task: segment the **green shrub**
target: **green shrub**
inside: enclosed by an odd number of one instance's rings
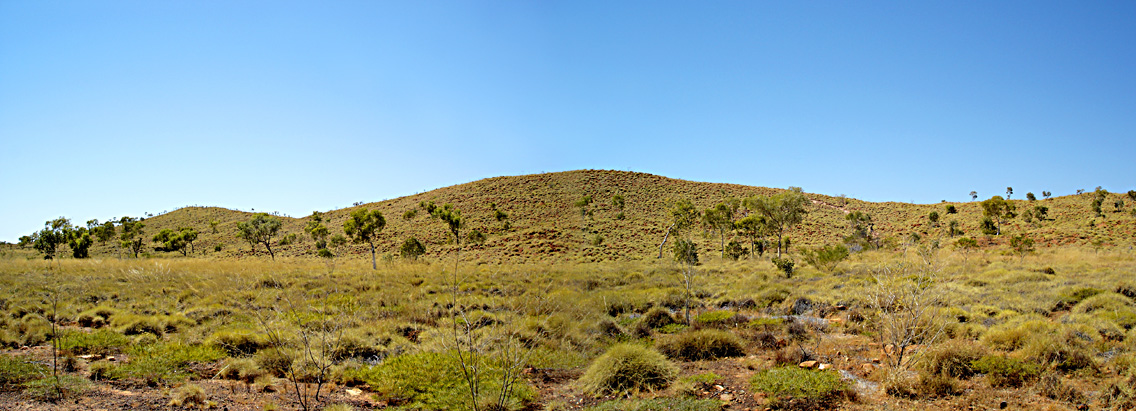
[[[393,406],[399,406],[410,409],[470,410],[467,384],[462,375],[460,364],[453,353],[420,352],[391,358],[381,364],[352,371],[358,379],[366,382],[376,392],[376,398],[387,402]],[[481,390],[484,399],[495,398],[500,393],[501,387],[500,382],[502,374],[491,360],[489,366],[482,369]],[[521,380],[510,393],[509,400],[514,405],[526,403],[534,397],[534,391]]]
[[[804,369],[793,366],[788,366],[758,372],[751,378],[751,385],[754,390],[769,394],[769,407],[776,409],[832,409],[837,402],[844,398],[851,398],[854,394],[838,374],[828,371],[816,371]]]
[[[724,310],[717,310],[701,313],[695,317],[695,322],[706,325],[715,326],[724,326],[735,325],[738,315],[732,311]]]
[[[920,376],[916,389],[922,396],[932,398],[960,395],[963,391],[960,387],[957,380],[949,375],[941,374],[925,374]]]
[[[654,390],[666,388],[677,375],[679,369],[659,353],[649,348],[632,344],[620,344],[612,347],[604,354],[595,360],[578,381],[585,391],[597,395],[612,393],[622,393],[643,390]]]
[[[675,319],[667,309],[662,307],[654,307],[645,314],[643,315],[642,320],[644,324],[653,329],[657,329],[667,325],[675,323]]]
[[[48,401],[52,402],[61,400],[65,398],[74,397],[81,395],[89,389],[89,382],[82,378],[72,375],[62,374],[57,377],[47,376],[24,383],[24,394],[38,401]]]
[[[24,383],[41,377],[50,373],[50,368],[43,365],[30,362],[23,359],[5,354],[0,354],[0,391],[13,389]]]
[[[924,354],[917,364],[918,369],[929,375],[944,375],[949,377],[967,379],[975,374],[973,363],[986,355],[986,350],[970,341],[951,340],[931,348]]]
[[[709,399],[683,398],[655,398],[657,399],[635,400],[624,400],[608,401],[592,407],[583,409],[589,411],[718,411],[722,409],[721,402]]]
[[[626,332],[614,321],[610,318],[605,317],[599,320],[596,324],[596,328],[600,335],[617,338],[625,336]]]
[[[193,372],[193,366],[199,364],[206,364],[214,362],[225,357],[225,352],[212,346],[204,345],[190,345],[177,342],[160,342],[153,344],[133,346],[127,350],[129,361],[110,370],[109,376],[113,379],[129,378],[142,380],[149,384],[157,384],[173,381],[181,381],[196,376]]]
[[[1092,356],[1080,343],[1066,339],[1059,335],[1038,335],[1033,338],[1021,349],[1021,353],[1027,359],[1037,364],[1049,365],[1061,371],[1072,371],[1095,366]]]
[[[343,361],[348,359],[371,360],[378,360],[386,357],[387,353],[387,349],[381,346],[369,343],[359,336],[351,335],[344,335],[338,340],[338,344],[333,348],[329,354],[334,361]]]
[[[90,379],[95,381],[114,380],[119,380],[126,377],[125,373],[119,368],[118,364],[103,360],[99,360],[90,364],[88,368]]]
[[[79,313],[76,317],[76,321],[79,325],[84,327],[99,328],[109,324],[113,316],[119,312],[113,308],[100,306]]]
[[[661,352],[671,358],[689,361],[707,360],[726,357],[736,357],[745,355],[744,349],[741,340],[731,332],[719,330],[712,330],[708,329],[682,333],[662,340],[657,347]]]
[[[976,372],[987,375],[988,383],[994,387],[1020,387],[1025,383],[1034,379],[1040,374],[1040,367],[1034,364],[1026,362],[1016,358],[1000,355],[987,355],[972,364]]]
[[[1052,311],[1061,311],[1069,309],[1086,299],[1094,296],[1103,292],[1104,290],[1088,287],[1083,287],[1067,290],[1060,295],[1053,306]]]
[[[62,333],[59,342],[59,348],[63,351],[78,355],[91,354],[104,356],[118,352],[129,344],[130,340],[122,334],[106,329],[100,329],[90,333],[75,331]]]
[[[217,348],[225,351],[231,356],[246,356],[255,354],[259,350],[269,347],[270,343],[266,337],[253,331],[237,329],[238,330],[228,330],[218,331],[212,334],[206,341],[206,343]]]

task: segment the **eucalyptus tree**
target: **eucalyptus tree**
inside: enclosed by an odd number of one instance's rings
[[[784,241],[783,236],[785,231],[799,224],[807,214],[806,205],[808,201],[800,187],[790,187],[789,189],[772,196],[755,196],[746,199],[746,207],[756,212],[765,218],[771,233],[776,233],[778,240],[778,251],[777,258],[781,257]]]
[[[238,223],[237,227],[239,233],[238,237],[248,241],[255,252],[255,244],[264,244],[272,259],[274,260],[274,253],[271,247],[272,238],[278,234],[282,226],[281,219],[266,213],[258,213],[247,221]]]
[[[385,219],[379,210],[369,210],[364,208],[352,212],[349,217],[344,223],[344,232],[355,244],[367,243],[370,247],[373,269],[377,269],[376,252],[376,247],[375,243],[378,239],[379,234],[386,225]]]

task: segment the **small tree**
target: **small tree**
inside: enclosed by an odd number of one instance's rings
[[[872,308],[878,310],[879,316],[878,321],[880,344],[884,346],[890,346],[892,350],[885,350],[888,364],[895,369],[903,370],[913,362],[921,351],[912,354],[909,349],[917,345],[931,346],[944,335],[946,323],[938,320],[937,316],[943,293],[937,282],[937,270],[930,266],[911,266],[902,264],[895,266],[883,266],[873,272],[874,285],[867,296]]]
[[[1136,190],[1129,190],[1127,193],[1128,198],[1133,201],[1136,201]]]
[[[726,255],[725,244],[725,235],[727,231],[731,231],[734,227],[733,218],[733,212],[729,205],[725,203],[720,203],[716,206],[705,210],[702,214],[702,223],[708,228],[717,231],[720,238],[721,246],[721,257],[724,259]]]
[[[70,220],[63,217],[46,222],[43,229],[33,234],[34,241],[33,246],[36,250],[44,254],[44,258],[49,260],[54,258],[57,252],[58,246],[65,243],[69,240],[69,233],[71,229]]]
[[[955,205],[951,204],[950,204],[946,206],[946,214],[957,214],[957,209]]]
[[[314,210],[305,226],[304,230],[314,242],[317,255],[323,256],[326,258],[331,256],[331,252],[327,248],[327,239],[331,232],[324,223],[323,213]]]
[[[1031,202],[1033,202],[1037,200],[1036,196],[1031,192],[1027,192],[1026,195],[1026,199]]]
[[[474,244],[483,244],[487,239],[486,235],[478,229],[474,229],[467,232],[467,243]]]
[[[216,234],[219,232],[218,228],[217,228],[220,223],[218,220],[214,219],[209,221],[209,225],[210,227],[211,233]]]
[[[950,237],[954,237],[954,236],[963,234],[963,232],[958,228],[960,223],[956,220],[951,220],[948,224],[948,233]]]
[[[849,236],[845,237],[844,240],[847,244],[857,245],[863,248],[879,248],[879,244],[875,241],[874,228],[874,224],[870,215],[859,211],[855,211],[845,215],[845,219],[849,222],[852,231]]]
[[[814,266],[819,270],[831,273],[841,261],[849,257],[849,250],[846,246],[839,244],[834,244],[810,249],[805,249],[801,253],[806,263]]]
[[[73,258],[89,258],[89,249],[93,242],[87,228],[80,227],[78,228],[73,228],[65,232],[68,239],[68,244],[72,252]]]
[[[761,238],[765,236],[768,225],[761,216],[751,215],[741,219],[737,222],[736,227],[740,232],[750,240],[750,256],[752,257],[758,249],[758,243]],[[763,246],[760,251],[764,251]]]
[[[405,240],[400,247],[400,254],[403,258],[417,260],[418,258],[426,253],[426,249],[422,243],[414,237],[410,237]]]
[[[664,247],[672,233],[676,232],[680,233],[694,225],[700,219],[701,215],[691,202],[687,200],[678,200],[671,207],[670,212],[672,219],[672,224],[667,230],[663,240],[659,247],[659,253],[657,258],[662,258],[663,251]]]
[[[239,222],[237,226],[239,234],[239,238],[246,240],[254,251],[257,244],[264,244],[272,259],[274,260],[274,253],[271,247],[272,238],[278,234],[282,224],[279,218],[270,215],[266,213],[257,213],[249,221],[243,222]]]
[[[1024,261],[1024,254],[1031,253],[1034,251],[1034,241],[1022,234],[1011,236],[1010,245],[1014,252],[1019,255],[1020,259]]]
[[[612,205],[617,212],[616,217],[617,220],[622,220],[626,217],[624,215],[625,201],[624,197],[620,194],[614,194],[612,198]]]
[[[136,259],[142,249],[144,234],[144,229],[145,225],[142,220],[131,217],[123,217],[120,221],[121,232],[120,239],[120,245],[125,249],[131,251]]]
[[[971,251],[978,248],[978,244],[976,240],[968,237],[962,237],[957,240],[955,244],[956,248],[962,252],[964,256],[964,262],[966,261],[969,253]]]
[[[1049,191],[1043,191],[1042,194],[1045,199],[1049,199],[1051,197],[1052,193]]]
[[[976,200],[978,197],[978,195],[976,191],[971,191],[969,194],[969,195],[972,199],[972,201]]]
[[[1003,218],[1013,218],[1015,209],[1013,203],[1008,202],[999,196],[994,196],[986,201],[985,199],[981,204],[985,217],[991,219],[995,224],[995,231],[997,235],[1001,234],[1000,228]]]
[[[365,208],[355,210],[344,223],[344,232],[355,244],[367,243],[370,247],[373,269],[377,269],[376,250],[376,246],[374,242],[378,240],[378,236],[386,224],[385,219],[379,210],[369,210]]]
[[[1012,187],[1008,187],[1006,188],[1006,192],[1007,196],[1006,199],[1009,199],[1013,193],[1013,189]]]
[[[771,232],[777,234],[778,242],[778,257],[781,257],[784,242],[783,238],[784,232],[800,223],[808,213],[805,207],[808,202],[800,187],[790,187],[789,189],[770,197],[758,196],[747,198],[745,203],[747,208],[755,211],[765,218]]]
[[[679,262],[682,267],[682,277],[684,289],[684,304],[685,320],[687,324],[690,324],[690,309],[693,292],[695,277],[695,272],[694,267],[699,264],[697,246],[691,241],[687,239],[680,239],[675,242],[674,251],[674,255],[675,261]]]
[[[168,252],[177,251],[181,252],[183,256],[187,256],[188,244],[187,237],[183,234],[190,234],[192,232],[191,236],[196,237],[197,233],[191,228],[186,228],[176,231],[167,228],[162,230],[152,238],[153,242],[162,244],[162,250]]]
[[[1105,190],[1098,186],[1095,190],[1091,204],[1092,209],[1098,217],[1104,217],[1102,206],[1106,198],[1109,193]]]
[[[928,216],[928,218],[930,222],[933,227],[938,227],[938,224],[940,217],[939,213],[936,211],[932,211]]]

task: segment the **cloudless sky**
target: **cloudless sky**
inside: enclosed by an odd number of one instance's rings
[[[13,241],[42,227],[43,221],[65,215],[77,223],[199,204],[302,215],[497,176],[592,168],[642,171],[682,179],[776,187],[801,186],[807,191],[877,201],[968,201],[971,189],[985,199],[1014,186],[1016,199],[1045,190],[1061,195],[1098,186],[1122,192],[1136,187],[1136,1],[929,1],[907,2],[765,1],[81,1],[1,0],[0,5],[0,240]]]

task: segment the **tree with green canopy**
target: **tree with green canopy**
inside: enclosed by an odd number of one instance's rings
[[[344,223],[344,232],[354,243],[358,244],[365,243],[369,244],[372,257],[372,265],[373,269],[377,269],[376,253],[376,246],[374,242],[378,240],[378,236],[386,224],[385,218],[379,210],[369,210],[364,208],[356,210],[350,214],[349,218]]]
[[[754,215],[749,215],[739,220],[736,224],[736,228],[745,236],[750,240],[750,255],[753,256],[758,244],[758,240],[766,235],[768,225],[762,216]]]
[[[272,259],[274,260],[274,253],[271,247],[272,238],[278,234],[282,226],[281,220],[266,213],[256,213],[250,220],[237,223],[238,233],[238,237],[248,241],[254,252],[256,244],[264,244]]]
[[[702,214],[702,222],[704,226],[712,230],[717,231],[721,244],[721,256],[724,260],[726,256],[725,249],[725,241],[726,233],[734,229],[734,223],[733,219],[734,213],[732,208],[727,203],[720,203],[714,207],[706,209]]]
[[[120,239],[120,244],[122,248],[131,251],[136,259],[142,248],[145,224],[139,219],[131,217],[123,217],[120,221],[121,232]]]
[[[657,258],[662,258],[664,247],[672,233],[673,232],[681,232],[693,226],[699,221],[701,214],[689,200],[682,199],[675,202],[669,211],[672,219],[672,223],[668,228],[663,240],[659,247],[659,253]]]
[[[790,187],[789,189],[772,196],[755,196],[746,199],[746,207],[755,211],[764,218],[772,233],[776,233],[778,240],[778,252],[777,257],[781,257],[784,242],[783,238],[784,232],[800,223],[807,214],[806,205],[809,201],[803,193],[801,187]]]

